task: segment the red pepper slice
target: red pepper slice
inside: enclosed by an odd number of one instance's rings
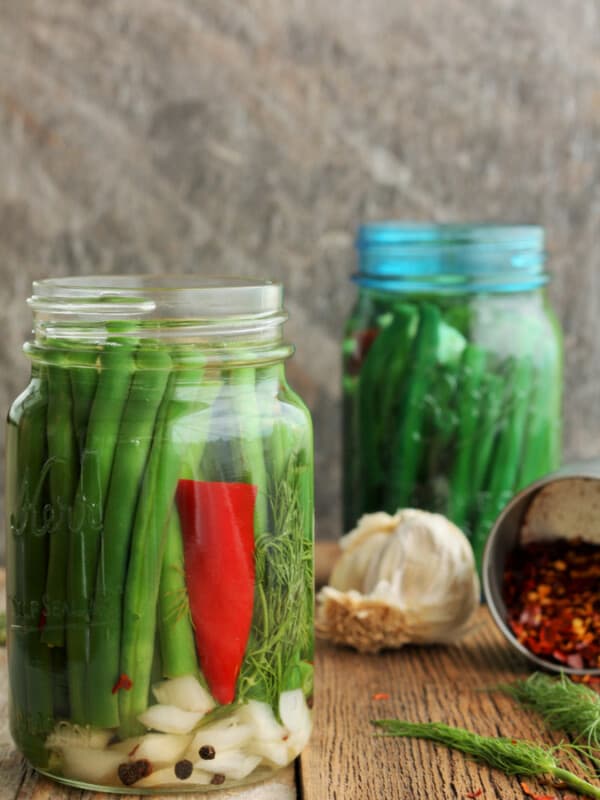
[[[181,479],[178,483],[176,500],[182,526],[186,583],[200,664],[213,696],[221,705],[234,701],[236,684],[250,632],[253,608],[255,575],[254,558],[254,509],[257,491],[257,486],[243,483],[212,482]]]

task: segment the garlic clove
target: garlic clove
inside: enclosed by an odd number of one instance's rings
[[[366,514],[361,517],[358,522],[357,527],[342,537],[340,541],[340,546],[344,552],[348,553],[360,546],[373,535],[379,533],[392,533],[396,527],[398,520],[398,514],[392,516],[385,512],[376,512],[371,514]]]
[[[342,591],[354,589],[362,589],[365,582],[365,575],[367,571],[372,557],[378,553],[389,538],[389,533],[376,532],[364,539],[361,546],[349,551],[344,552],[343,556],[337,561],[330,577],[330,585]]]

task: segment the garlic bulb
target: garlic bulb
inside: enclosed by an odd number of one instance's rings
[[[471,547],[463,533],[443,516],[413,509],[403,509],[392,516],[383,512],[362,516],[356,529],[341,539],[342,554],[332,572],[329,585],[320,591],[316,623],[317,633],[335,642],[348,644],[363,652],[376,652],[384,648],[399,647],[407,643],[453,642],[466,631],[469,621],[479,602],[480,590]]]

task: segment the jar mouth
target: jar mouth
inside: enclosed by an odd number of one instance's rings
[[[170,276],[133,275],[68,277],[39,280],[33,283],[33,293],[28,302],[34,311],[58,315],[78,313],[88,317],[98,314],[102,317],[122,319],[132,315],[138,318],[156,318],[222,319],[234,317],[259,317],[282,312],[283,293],[281,284],[266,280],[232,277],[176,275]]]
[[[549,280],[544,268],[545,257],[543,228],[535,225],[511,225],[484,223],[462,224],[439,224],[397,221],[389,221],[365,223],[359,230],[356,241],[360,261],[359,272],[353,277],[360,285],[384,290],[461,292],[466,291],[492,291],[497,292],[524,291],[545,285]]]
[[[152,339],[166,343],[198,345],[206,350],[206,358],[221,362],[252,360],[259,362],[287,358],[294,350],[282,340],[282,327],[287,318],[283,305],[283,289],[281,284],[267,280],[232,277],[179,275],[175,276],[121,276],[61,277],[33,282],[33,294],[28,301],[34,316],[34,342],[26,347],[26,351],[34,356],[58,340],[78,348],[92,348],[118,338],[123,339]]]

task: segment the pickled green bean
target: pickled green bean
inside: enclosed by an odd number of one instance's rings
[[[77,447],[73,425],[71,389],[68,369],[66,362],[49,365],[47,369],[48,385],[47,439],[50,468],[50,503],[52,511],[52,522],[49,534],[50,543],[46,584],[46,622],[41,639],[51,646],[65,646],[65,614],[67,603],[67,588],[70,515],[77,479]]]
[[[491,457],[495,440],[502,423],[501,419],[503,396],[503,381],[500,375],[486,373],[483,378],[481,394],[481,412],[475,436],[477,445],[473,453],[473,461],[471,483],[471,487],[474,499],[474,510],[476,515],[482,510],[480,496],[484,488]]]
[[[133,521],[140,488],[155,426],[156,417],[167,386],[172,359],[164,349],[145,342],[138,349],[135,356],[136,369],[121,419],[106,502],[95,583],[90,640],[89,669],[87,678],[89,711],[88,716],[90,724],[100,727],[116,727],[119,723],[119,706],[117,694],[112,691],[119,677],[123,580],[125,576]]]
[[[89,655],[89,631],[105,505],[114,455],[117,445],[123,409],[128,395],[135,366],[133,342],[126,339],[122,341],[110,341],[100,356],[100,372],[87,426],[85,450],[82,456],[80,481],[73,505],[70,536],[67,583],[68,608],[67,621],[67,644],[70,700],[72,719],[84,725],[88,718],[88,700],[86,684]]]
[[[182,464],[189,447],[189,417],[197,409],[198,392],[203,376],[203,370],[190,368],[172,373],[160,410],[138,502],[131,540],[131,547],[125,587],[121,649],[121,672],[131,680],[131,689],[119,692],[120,733],[126,737],[142,729],[136,717],[147,708],[156,628],[157,606],[164,551],[170,516],[173,511],[174,498]]]
[[[486,361],[485,351],[474,345],[468,345],[464,351],[460,377],[461,392],[458,398],[458,409],[459,421],[457,435],[456,454],[450,478],[450,489],[448,505],[448,513],[453,522],[462,529],[466,528],[469,508],[472,497],[472,466],[475,453],[479,446],[475,437],[481,406],[481,387]]]
[[[96,390],[98,377],[97,366],[99,354],[95,349],[79,353],[77,363],[73,364],[70,370],[73,412],[73,423],[80,454],[84,453],[88,419]]]
[[[182,532],[178,514],[174,511],[171,515],[168,528],[161,574],[158,601],[158,623],[161,670],[163,677],[173,678],[181,675],[198,673],[199,667],[189,609],[184,569],[184,558]],[[214,402],[221,388],[221,382],[216,380],[209,381],[205,380],[193,420],[193,436],[179,472],[179,478],[203,479],[200,465],[207,440]]]
[[[524,436],[533,380],[533,367],[530,357],[524,357],[512,361],[506,380],[506,396],[505,408],[510,409],[504,420],[504,425],[499,435],[491,466],[491,473],[487,490],[488,495],[485,508],[481,516],[472,542],[476,558],[480,564],[487,537],[497,516],[516,490],[522,453],[524,448]]]
[[[247,482],[257,486],[257,493],[254,518],[255,524],[255,533],[262,532],[266,529],[267,517],[267,480],[262,445],[261,424],[256,392],[255,379],[256,370],[252,367],[238,367],[230,373],[230,386],[233,395],[232,402],[237,414],[240,433],[240,456],[244,478]]]
[[[393,447],[386,507],[391,512],[408,504],[412,495],[420,461],[424,448],[422,425],[424,416],[425,402],[435,364],[440,313],[437,307],[429,304],[422,304],[420,312],[420,319],[413,349],[412,360],[407,377],[407,385],[398,427],[393,438]]]
[[[46,441],[48,398],[46,370],[40,370],[28,389],[16,402],[20,407],[20,418],[12,420],[9,416],[9,424],[17,427],[9,432],[9,444],[16,435],[16,452],[17,468],[11,479],[15,481],[14,488],[8,487],[9,494],[15,493],[11,504],[16,509],[9,521],[12,540],[8,551],[15,554],[9,565],[8,586],[8,599],[11,604],[11,624],[8,630],[8,652],[11,669],[12,714],[27,757],[36,759],[38,763],[45,764],[47,757],[39,741],[51,727],[54,707],[52,677],[49,667],[51,655],[49,647],[40,639],[44,620],[43,594],[45,585],[48,553],[47,521],[44,513],[48,468]]]

